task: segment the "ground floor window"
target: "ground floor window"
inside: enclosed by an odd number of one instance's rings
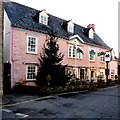
[[[80,80],[84,80],[85,76],[85,70],[84,69],[80,69]]]
[[[73,73],[72,67],[66,67],[65,72],[67,74],[72,75]]]
[[[111,70],[111,79],[114,79],[114,70]]]
[[[26,68],[26,80],[36,80],[37,70],[37,66],[35,65],[27,65]]]
[[[73,74],[75,78],[78,78],[78,68],[73,68]]]
[[[100,72],[100,79],[103,80],[104,78],[104,73],[102,72]]]

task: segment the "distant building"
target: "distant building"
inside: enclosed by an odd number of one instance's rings
[[[105,52],[111,50],[111,48],[107,45],[105,43],[95,32],[95,26],[94,24],[90,24],[86,27],[84,27],[74,23],[72,20],[67,21],[47,13],[45,9],[41,11],[13,2],[8,1],[10,2],[4,2],[4,38],[4,62],[8,61],[11,65],[11,83],[12,87],[17,83],[19,82],[23,84],[30,85],[35,85],[35,76],[37,72],[39,53],[42,52],[42,48],[48,34],[51,30],[55,31],[56,34],[58,38],[58,43],[60,47],[60,52],[64,53],[64,58],[62,62],[63,65],[69,64],[68,65],[67,69],[66,67],[66,72],[68,72],[75,75],[75,77],[79,79],[84,81],[89,80],[94,80],[95,82],[99,79],[106,80],[105,73],[106,65],[106,61],[105,63],[104,58]],[[109,78],[115,79],[114,78],[114,76],[117,75],[117,62],[113,61],[109,63],[110,73]],[[78,53],[76,51],[77,47],[79,51],[83,51]],[[105,25],[103,28],[104,29]]]
[[[118,79],[120,82],[120,52],[119,52],[118,65]]]

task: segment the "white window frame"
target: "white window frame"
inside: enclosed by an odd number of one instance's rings
[[[75,77],[78,78],[78,68],[73,68],[73,74],[75,74]]]
[[[36,54],[37,54],[37,37],[32,36],[27,36],[27,49],[27,53]],[[28,50],[29,48],[29,44],[28,46],[29,42],[29,37],[31,38],[35,38],[36,40],[35,39],[36,42],[35,47],[35,51],[30,51]]]
[[[80,68],[79,70],[80,80],[81,78],[81,70],[83,70],[83,72],[82,76],[84,76],[82,79],[83,80],[85,80],[85,72],[85,68]]]
[[[39,23],[46,25],[48,25],[48,19],[49,15],[48,17],[46,10],[43,10],[43,11],[39,13]]]
[[[33,67],[34,65],[35,69],[35,75],[37,75],[37,65],[33,64],[28,64],[30,65],[26,65],[26,81],[36,81],[36,77],[35,79],[28,79],[28,67],[32,67],[31,66]]]
[[[111,79],[114,79],[115,77],[115,70],[111,70],[110,72],[111,76]]]
[[[74,29],[74,26],[72,25],[68,25],[68,32],[69,32],[73,33]]]
[[[68,57],[71,58],[72,58],[73,50],[72,45],[69,45],[68,48]],[[72,54],[69,54],[70,53]]]
[[[89,61],[95,61],[95,55],[92,55],[89,54]],[[92,59],[91,60],[91,56],[94,58]]]
[[[94,37],[94,33],[92,29],[92,27],[89,31],[89,38],[93,39]]]
[[[100,56],[100,62],[105,62],[105,58],[102,54],[102,56]]]
[[[43,15],[40,15],[40,23],[47,25],[47,17]]]
[[[82,55],[83,57],[82,53],[77,53],[77,58],[82,59]]]
[[[73,46],[72,51],[72,56],[73,58],[77,58],[76,48]]]
[[[71,33],[74,33],[74,25],[71,19],[68,23],[67,27],[67,31]]]
[[[68,45],[68,58],[78,58],[78,59],[82,59],[83,56],[82,53],[77,53],[75,48],[75,49],[76,54],[75,54],[75,57],[73,57],[73,49],[74,49],[74,45]],[[69,53],[71,53],[71,55]],[[70,49],[70,48],[72,48]],[[71,50],[71,51],[70,50]]]

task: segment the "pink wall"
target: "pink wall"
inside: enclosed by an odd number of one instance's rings
[[[39,63],[38,58],[39,58],[39,54],[42,48],[42,43],[43,45],[44,41],[46,38],[45,36],[29,32],[17,30],[14,29],[13,32],[13,56],[12,60],[13,62],[13,66],[12,66],[14,70],[13,80],[14,82],[12,83],[19,82],[24,82],[26,78],[26,67],[25,63]],[[31,35],[37,37],[38,39],[38,54],[28,54],[27,51],[27,35]],[[31,81],[30,84],[33,84]]]
[[[14,74],[12,74],[13,78],[13,82],[15,85],[15,82],[24,82],[26,79],[26,67],[25,63],[39,63],[38,58],[39,58],[39,54],[41,51],[44,43],[46,39],[46,36],[42,34],[35,33],[26,31],[22,31],[18,29],[13,29],[13,49],[12,66],[13,71],[14,69]],[[60,49],[60,53],[61,51],[64,55],[64,60],[62,62],[64,65],[67,64],[71,66],[74,66],[76,62],[76,67],[77,66],[89,67],[94,67],[98,73],[100,70],[100,68],[105,68],[105,62],[100,62],[100,57],[98,57],[96,53],[95,57],[96,57],[95,61],[91,62],[89,60],[89,55],[88,53],[89,47],[88,45],[84,45],[80,44],[83,46],[84,55],[82,60],[78,59],[77,58],[75,62],[75,59],[73,58],[68,58],[68,46],[67,41],[66,41],[62,39],[58,40],[58,41]],[[31,35],[37,37],[38,42],[37,47],[38,47],[38,51],[37,54],[28,54],[27,51],[27,35]],[[113,65],[111,61],[110,66],[116,70],[116,64],[117,63],[113,62],[114,63]],[[28,82],[26,84],[30,85],[34,85],[36,84],[32,82]],[[95,48],[97,53],[99,50],[99,48],[90,46],[92,47],[90,48]],[[102,50],[104,50],[103,48]]]
[[[118,75],[118,61],[113,61],[109,62],[109,68],[110,70],[114,70],[114,75]],[[109,78],[111,78],[110,74],[111,75],[110,73]],[[111,74],[111,71],[110,72]]]

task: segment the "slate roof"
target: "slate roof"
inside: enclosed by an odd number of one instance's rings
[[[69,36],[77,34],[82,38],[84,42],[90,44],[97,45],[101,47],[104,47],[109,49],[110,47],[104,43],[104,42],[95,32],[94,35],[94,39],[87,38],[89,37],[84,33],[83,28],[84,30],[88,30],[88,29],[84,27],[77,24],[74,24],[74,34],[67,32],[68,31],[64,29],[63,25],[65,25],[62,23],[66,23],[69,22],[65,20],[54,16],[50,14],[48,14],[49,18],[48,19],[48,25],[44,25],[38,22],[39,21],[35,18],[38,13],[40,12],[42,12],[37,10],[24,5],[19,4],[15,2],[4,2],[4,7],[10,21],[12,26],[17,27],[21,27],[25,29],[34,30],[40,32],[42,32],[41,31],[46,33],[51,31],[53,28],[53,31],[57,33],[59,35],[69,40]]]

